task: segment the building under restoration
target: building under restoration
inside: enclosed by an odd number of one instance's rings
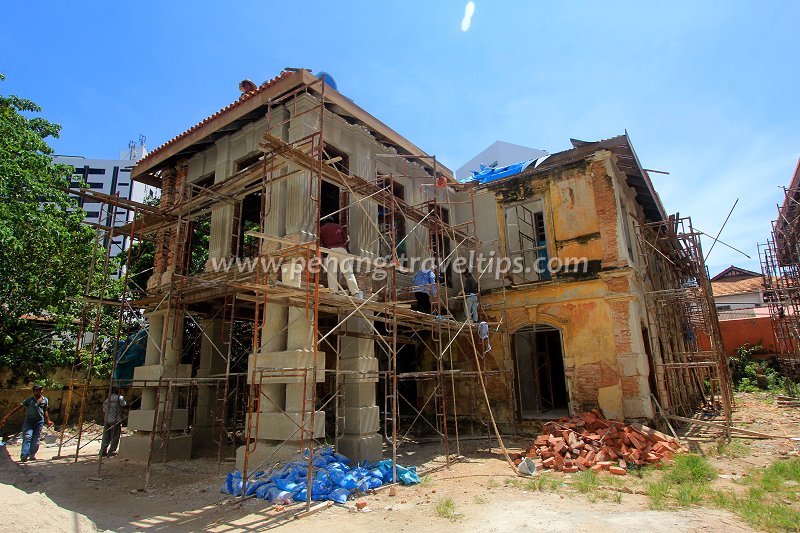
[[[415,425],[441,437],[447,455],[465,427],[502,431],[533,430],[540,421],[599,407],[610,418],[655,419],[654,406],[674,414],[688,414],[701,404],[729,412],[731,397],[716,315],[698,236],[688,219],[667,215],[626,134],[599,142],[573,141],[572,149],[509,167],[488,169],[463,182],[456,182],[447,168],[307,70],[287,71],[260,86],[242,81],[240,99],[151,152],[133,169],[132,178],[162,190],[159,208],[136,205],[140,216],[123,231],[156,244],[153,268],[144,295],[128,295],[130,307],[147,308],[148,339],[145,365],[136,369],[133,383],[142,390],[141,408],[131,412],[121,454],[138,459],[181,459],[238,440],[237,463],[244,472],[280,460],[318,442],[334,443],[342,453],[360,461],[395,452]],[[320,241],[320,219],[334,219],[349,232],[349,258],[358,265],[356,279],[363,298],[335,291],[317,267],[331,251]],[[463,269],[469,268],[478,282],[479,322],[464,317]],[[421,287],[414,275],[430,265],[433,284]],[[414,292],[428,292],[432,308],[419,308]],[[710,350],[699,347],[698,335],[711,338]]]

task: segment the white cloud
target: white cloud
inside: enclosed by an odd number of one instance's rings
[[[471,19],[474,14],[475,10],[475,3],[472,1],[470,1],[466,4],[464,16],[461,23],[461,28],[463,32],[468,31],[471,25]]]

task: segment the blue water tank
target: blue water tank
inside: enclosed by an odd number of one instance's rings
[[[320,71],[320,72],[316,74],[316,77],[321,79],[328,85],[334,89],[337,89],[337,85],[335,81],[332,76],[328,73],[324,71]]]

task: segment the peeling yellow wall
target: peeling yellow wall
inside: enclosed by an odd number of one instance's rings
[[[540,197],[543,201],[550,257],[559,257],[562,261],[575,257],[584,257],[597,264],[596,273],[577,278],[556,274],[552,280],[509,288],[504,292],[496,290],[482,296],[481,303],[493,321],[502,321],[510,332],[535,324],[546,324],[561,329],[566,379],[569,393],[571,413],[598,407],[610,418],[652,417],[647,390],[634,389],[632,384],[647,386],[646,375],[627,376],[620,372],[619,357],[644,357],[638,324],[633,318],[639,316],[639,306],[643,306],[640,294],[634,294],[633,287],[637,274],[629,260],[619,216],[619,178],[608,170],[613,157],[608,151],[595,154],[592,160],[497,188],[498,203],[495,220],[485,222],[498,224],[502,243],[505,250],[505,225],[502,202],[513,202]],[[495,357],[498,368],[513,368],[514,362],[510,346],[502,346]],[[645,365],[630,365],[638,373]]]

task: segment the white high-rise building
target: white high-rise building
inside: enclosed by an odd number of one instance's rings
[[[81,187],[83,183],[89,191],[112,195],[118,194],[122,198],[143,202],[148,195],[157,193],[156,189],[139,182],[131,182],[130,173],[137,161],[147,154],[144,144],[131,144],[130,149],[120,153],[120,159],[91,159],[81,156],[53,155],[54,163],[69,165],[75,169],[70,187],[74,189]],[[115,209],[106,203],[94,202],[90,199],[77,195],[73,195],[79,204],[86,212],[85,222],[94,227],[121,227],[131,220],[133,215],[129,210],[119,207]],[[103,244],[111,247],[111,257],[115,256],[126,250],[129,244],[125,235],[114,236],[111,241]]]

